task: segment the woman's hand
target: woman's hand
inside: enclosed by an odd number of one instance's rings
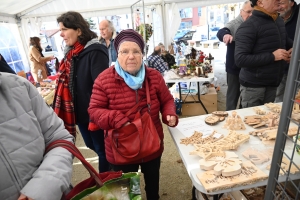
[[[174,116],[167,115],[166,118],[167,116],[168,126],[175,126],[176,122],[176,117]]]
[[[22,193],[18,199],[19,200],[33,200],[33,199],[28,197],[23,194]]]

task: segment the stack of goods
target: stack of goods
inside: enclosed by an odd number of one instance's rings
[[[39,92],[44,99],[47,104],[50,105],[53,103],[54,96],[55,90],[55,82],[50,80],[45,80],[42,82],[40,82],[40,87],[37,88]]]

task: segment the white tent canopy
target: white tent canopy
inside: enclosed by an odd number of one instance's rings
[[[16,16],[21,19],[32,18],[41,18],[43,22],[46,21],[51,21],[55,20],[58,15],[69,10],[73,10],[81,13],[84,17],[101,16],[111,15],[126,14],[131,12],[130,7],[133,4],[138,0],[112,0],[108,1],[102,0],[88,0],[84,1],[80,0],[17,0],[1,0],[0,9],[0,22]],[[197,7],[201,6],[214,5],[228,3],[241,2],[241,0],[144,0],[145,5],[163,5],[175,3],[177,4],[178,8]]]
[[[7,23],[17,24],[19,29],[21,41],[22,41],[25,52],[27,52],[27,41],[30,36],[38,35],[43,22],[47,22],[56,21],[57,16],[63,13],[71,10],[79,12],[86,18],[91,17],[96,17],[116,15],[127,14],[131,13],[131,6],[137,2],[137,0],[84,0],[25,0],[1,0],[0,9],[0,22]],[[144,0],[144,5],[156,8],[157,16],[161,16],[160,24],[161,30],[155,32],[161,35],[163,44],[169,45],[180,23],[180,19],[178,9],[193,7],[198,7],[230,3],[236,3],[244,0]]]

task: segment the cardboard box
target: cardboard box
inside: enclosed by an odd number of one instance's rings
[[[187,116],[194,116],[199,115],[206,114],[206,113],[202,106],[198,100],[198,96],[196,95],[188,95],[182,94],[181,97],[183,98],[181,98],[183,102],[182,107],[182,115]],[[216,91],[214,87],[210,87],[208,91],[209,92],[204,95],[200,95],[200,98],[202,102],[206,108],[209,114],[210,113],[214,111],[217,111],[217,95]],[[176,94],[178,99],[179,95],[179,94]]]

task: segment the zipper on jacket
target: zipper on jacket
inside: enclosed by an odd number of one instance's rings
[[[13,168],[2,149],[2,145],[0,143],[0,155],[1,157],[4,161],[7,170],[11,178],[13,183],[19,191],[23,188],[21,187],[23,187],[21,182],[19,182],[19,180],[14,172]],[[8,164],[8,168],[7,166]]]

